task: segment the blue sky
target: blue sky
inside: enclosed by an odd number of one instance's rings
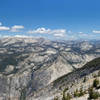
[[[16,35],[38,36],[49,37],[47,38],[52,38],[57,39],[55,38],[72,39],[82,38],[87,39],[100,39],[100,0],[0,0],[0,36],[11,35],[11,36]]]

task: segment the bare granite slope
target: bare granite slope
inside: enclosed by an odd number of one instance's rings
[[[80,68],[85,64],[95,58],[100,57],[100,41],[54,41],[46,40],[42,38],[27,38],[10,37],[6,38],[0,39],[0,88],[1,86],[0,94],[1,100],[11,100],[22,100],[22,98],[26,96],[23,95],[29,95],[33,92],[38,91],[44,89],[53,82],[60,77],[74,71],[78,68]],[[27,92],[27,93],[25,92],[26,90]]]

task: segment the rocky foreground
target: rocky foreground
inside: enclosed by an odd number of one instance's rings
[[[61,92],[65,87],[60,86],[61,90],[60,92],[59,92],[58,85],[56,84],[54,85],[54,82],[60,78],[61,77],[67,75],[72,72],[75,72],[79,68],[80,68],[88,62],[96,58],[100,57],[100,41],[54,41],[46,40],[42,38],[21,38],[14,37],[10,38],[6,38],[0,39],[0,100],[47,100],[52,99]],[[73,80],[75,81],[77,77],[76,76],[74,77],[73,75]],[[70,82],[70,79],[65,79],[67,80],[64,84],[68,81]],[[51,84],[53,84],[54,86],[53,88]],[[73,88],[72,90],[69,91],[73,91]],[[68,84],[71,85],[73,84]]]

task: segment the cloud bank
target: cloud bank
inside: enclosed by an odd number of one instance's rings
[[[62,37],[66,34],[66,30],[64,29],[57,29],[51,30],[53,29],[48,29],[41,27],[43,28],[38,28],[34,30],[30,30],[26,33],[35,34],[54,34],[52,35],[59,37],[57,36]]]
[[[22,25],[15,25],[11,27],[11,28],[6,26],[2,26],[2,23],[0,21],[0,31],[5,31],[16,32],[20,32],[21,29],[24,29],[24,26]]]
[[[97,30],[93,30],[93,33],[100,33],[100,31]]]
[[[0,31],[5,31],[10,30],[10,28],[5,26],[0,26]]]
[[[24,26],[20,25],[15,25],[13,26],[12,26],[10,31],[13,32],[18,32],[22,29],[24,29]]]

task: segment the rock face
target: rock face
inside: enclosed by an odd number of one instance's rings
[[[46,40],[42,38],[20,38],[14,37],[16,38],[6,38],[0,39],[0,88],[0,97],[3,99],[0,99],[1,100],[25,100],[25,95],[30,95],[36,92],[37,93],[36,91],[44,89],[44,88],[60,77],[71,72],[77,70],[75,69],[80,68],[89,61],[95,58],[100,57],[100,41],[54,41]]]
[[[88,92],[87,93],[83,95],[83,97],[79,98],[75,98],[73,95],[76,90],[79,90],[79,92],[81,88],[83,92],[84,90],[85,92],[91,87],[93,87],[93,82],[96,78],[97,81],[97,78],[100,82],[100,58],[97,58],[93,60],[84,65],[82,68],[76,69],[76,70],[65,75],[61,77],[54,81],[46,87],[45,88],[38,91],[34,92],[34,95],[32,95],[29,97],[27,97],[27,100],[32,100],[30,99],[37,100],[54,100],[54,97],[58,97],[58,99],[56,100],[63,100],[61,99],[63,91],[66,91],[66,96],[68,92],[69,93],[72,95],[73,99],[70,99],[73,100],[75,99],[76,100],[80,99],[79,100],[88,100]],[[82,99],[80,98],[84,98],[84,95],[87,95],[86,98],[87,99]],[[100,94],[100,90],[97,90],[95,91],[99,91]],[[98,99],[95,100],[99,100],[100,98]],[[98,89],[100,89],[100,87],[99,87]],[[100,86],[100,83],[99,85]]]

